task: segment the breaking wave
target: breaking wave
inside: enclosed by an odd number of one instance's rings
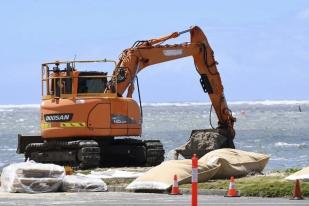
[[[305,104],[309,105],[309,100],[264,100],[262,101],[233,101],[228,104],[232,104],[239,105],[245,104],[252,105],[301,105]]]
[[[309,100],[263,100],[259,101],[229,101],[228,104],[231,105],[305,105],[303,104],[309,105]],[[151,106],[155,107],[174,106],[183,107],[190,106],[206,106],[212,104],[209,102],[152,102],[154,103],[148,102],[150,103],[143,103],[143,106]],[[10,104],[6,105],[0,105],[0,110],[16,108],[39,108],[40,104]]]
[[[301,144],[291,143],[281,142],[277,142],[276,144],[275,142],[275,147],[292,147],[303,148],[308,146],[308,145],[303,143]]]
[[[270,160],[273,161],[288,161],[288,159],[287,158],[279,157],[271,157]]]
[[[16,148],[0,148],[0,151],[16,151]]]
[[[173,106],[183,107],[188,106],[199,106],[210,105],[210,102],[179,102],[169,103],[165,103],[161,102],[163,103],[143,103],[143,106],[151,106],[156,107]]]
[[[268,106],[275,105],[305,105],[303,104],[309,105],[309,100],[264,100],[262,101],[229,101],[228,104],[231,105],[264,105]],[[181,107],[190,106],[206,106],[212,104],[209,102],[160,102],[156,103],[143,103],[143,106],[164,107],[162,106],[177,106]]]

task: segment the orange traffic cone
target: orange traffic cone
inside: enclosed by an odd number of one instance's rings
[[[172,189],[170,195],[181,195],[178,185],[177,175],[174,175],[174,177]]]
[[[237,190],[236,189],[235,183],[234,176],[231,176],[230,181],[229,188],[227,194],[227,195],[224,196],[226,197],[240,197]]]
[[[303,198],[301,193],[300,184],[299,180],[297,179],[296,179],[293,192],[293,196],[292,196],[291,200],[302,200]]]

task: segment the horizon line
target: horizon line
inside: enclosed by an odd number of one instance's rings
[[[243,104],[256,105],[258,104],[263,105],[294,105],[305,104],[309,104],[309,100],[249,100],[245,101],[227,101],[228,105],[239,105]],[[142,106],[194,106],[205,105],[209,105],[212,103],[209,101],[167,101],[165,102],[146,102],[142,103]],[[0,108],[13,108],[24,107],[33,108],[38,107],[41,105],[39,104],[0,104]]]

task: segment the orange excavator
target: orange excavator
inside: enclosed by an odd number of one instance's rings
[[[121,54],[118,62],[105,59],[93,61],[81,61],[51,62],[42,64],[42,87],[41,120],[41,135],[37,136],[18,135],[18,144],[17,153],[24,153],[26,159],[31,159],[40,162],[45,162],[84,168],[103,166],[153,166],[161,163],[164,159],[164,151],[163,146],[159,140],[143,140],[129,137],[139,137],[142,133],[142,108],[141,101],[137,102],[131,98],[134,91],[134,84],[138,84],[137,74],[148,66],[189,56],[193,57],[196,70],[201,75],[200,82],[204,91],[208,93],[213,107],[218,118],[218,126],[215,130],[228,139],[227,147],[234,148],[233,140],[235,136],[233,126],[235,119],[228,107],[224,94],[220,76],[216,66],[217,63],[214,58],[214,54],[202,30],[195,26],[181,32],[175,32],[160,38],[142,41],[136,41],[132,47],[124,50]],[[76,66],[91,63],[115,63],[115,69],[110,77],[106,72],[96,71],[85,71]],[[185,43],[170,45],[162,43],[187,32],[191,34],[191,41]]]

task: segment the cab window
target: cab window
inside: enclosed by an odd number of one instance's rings
[[[105,89],[106,89],[107,79],[106,77],[98,77],[96,76],[106,75],[106,73],[98,72],[99,73],[95,72],[96,73],[80,73],[78,80],[78,93],[104,93]],[[90,77],[90,76],[94,76],[95,77]],[[84,76],[86,77],[83,77]]]

